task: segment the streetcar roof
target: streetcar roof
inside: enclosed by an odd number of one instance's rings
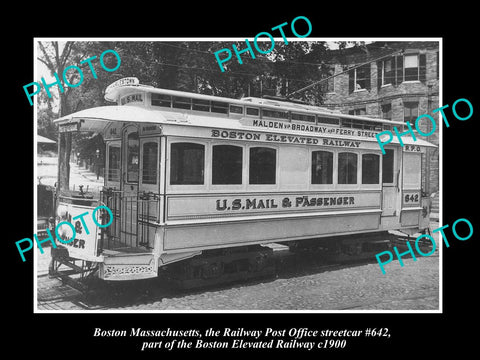
[[[344,114],[337,110],[334,110],[324,107],[305,104],[301,104],[294,102],[275,100],[265,98],[251,97],[244,97],[240,99],[236,99],[225,97],[188,92],[176,90],[157,88],[151,86],[138,84],[139,85],[125,85],[116,87],[105,92],[105,98],[107,101],[116,102],[124,95],[141,92],[145,93],[158,94],[210,101],[227,103],[233,105],[256,107],[266,109],[289,111],[310,114],[322,115],[330,117],[349,119],[353,119],[377,123],[397,125],[403,125],[403,122],[395,121],[367,116]]]
[[[81,124],[81,131],[102,131],[105,129],[109,122],[127,122],[150,123],[162,123],[167,120],[157,111],[152,110],[139,107],[129,106],[102,106],[83,110],[62,117],[54,120],[54,123],[65,126],[70,124],[74,125]]]
[[[359,140],[359,136],[307,132],[299,130],[254,127],[244,123],[247,118],[243,117],[238,119],[213,117],[206,115],[188,114],[178,113],[174,111],[170,111],[125,105],[121,106],[117,105],[103,106],[78,111],[55,120],[53,121],[59,125],[66,131],[77,131],[75,130],[103,132],[111,122],[145,123],[158,124],[164,128],[164,134],[169,135],[179,135],[183,134],[182,127],[198,127],[242,131],[273,133],[285,135],[291,135],[354,140]],[[410,137],[402,137],[402,143],[430,147],[436,146],[424,140],[418,139],[415,141]],[[374,136],[370,138],[361,138],[362,141],[378,142]],[[391,144],[399,144],[398,138],[394,134]],[[311,125],[319,127],[323,125]]]

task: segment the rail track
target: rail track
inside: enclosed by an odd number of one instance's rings
[[[210,251],[198,257],[164,268],[156,279],[152,279],[120,282],[106,282],[95,277],[71,276],[62,276],[56,300],[72,300],[80,309],[108,309],[137,303],[153,301],[160,299],[197,294],[207,291],[219,290],[231,287],[252,285],[259,282],[266,282],[281,278],[292,278],[376,262],[375,254],[395,246],[401,251],[407,249],[406,242],[410,238],[381,234],[374,237],[365,235],[355,237],[333,238],[322,241],[305,240],[287,244],[274,244]],[[69,291],[64,289],[75,289],[75,291]],[[425,252],[430,251],[424,247]]]

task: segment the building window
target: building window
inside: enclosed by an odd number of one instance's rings
[[[386,119],[391,120],[392,118],[392,106],[390,102],[389,104],[385,104],[381,105],[381,115],[383,119]]]
[[[204,145],[192,143],[171,143],[170,178],[170,185],[193,185],[204,184],[204,165],[205,149]]]
[[[128,134],[127,145],[127,182],[138,182],[139,168],[139,138],[137,132],[133,132]]]
[[[349,92],[357,91],[365,89],[370,89],[370,66],[371,65],[367,64],[349,71]]]
[[[275,149],[260,147],[254,147],[250,148],[249,167],[249,184],[276,184],[276,151]]]
[[[242,164],[243,150],[240,146],[222,145],[214,145],[212,153],[212,184],[216,185],[219,184],[242,184]]]
[[[108,163],[107,178],[108,181],[113,181],[117,182],[120,181],[120,147],[118,146],[110,146],[109,149]]]
[[[357,154],[353,153],[348,153],[344,152],[338,154],[338,184],[357,184]]]
[[[333,172],[333,153],[324,151],[312,151],[312,173],[311,184],[332,184]]]
[[[142,184],[156,184],[157,182],[158,153],[158,142],[148,142],[143,144],[143,148],[142,167],[143,167],[142,174]]]
[[[349,115],[366,115],[366,108],[359,108],[355,109],[349,110]]]
[[[405,103],[404,104],[404,121],[406,122],[415,123],[416,120],[419,115],[418,110],[418,102],[407,102]]]
[[[395,75],[394,61],[393,58],[389,58],[391,59],[384,60],[382,63],[381,74],[381,81],[382,79],[381,85],[384,86],[389,84],[393,84]]]
[[[373,154],[363,154],[362,157],[362,184],[379,184],[379,169],[380,171],[379,162],[379,155]]]
[[[405,55],[404,58],[404,81],[418,81],[419,79],[419,64],[418,55],[416,54],[414,55]]]

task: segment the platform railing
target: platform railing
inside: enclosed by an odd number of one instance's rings
[[[139,192],[135,194],[125,194],[123,191],[112,188],[104,188],[100,194],[101,203],[105,205],[112,211],[113,217],[112,224],[101,233],[101,238],[99,242],[99,250],[107,249],[111,250],[115,250],[144,248],[148,249],[153,248],[153,244],[149,240],[152,234],[151,223],[158,221],[158,212],[160,199],[159,194],[148,192]]]

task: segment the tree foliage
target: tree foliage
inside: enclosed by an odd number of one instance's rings
[[[248,53],[243,53],[239,62],[232,48],[233,43],[241,50],[246,48],[246,41],[72,41],[62,42],[39,42],[38,60],[44,64],[52,75],[56,72],[61,80],[64,69],[71,65],[80,66],[83,74],[83,82],[77,87],[64,86],[64,92],[58,92],[53,98],[49,98],[43,89],[38,97],[39,108],[38,125],[39,132],[51,138],[56,136],[55,127],[51,125],[54,118],[95,106],[112,105],[104,99],[104,90],[111,83],[123,77],[137,77],[142,84],[163,88],[234,98],[239,98],[247,96],[278,95],[285,96],[327,76],[329,68],[325,60],[329,50],[324,42],[290,41],[287,45],[282,41],[275,42],[274,50],[267,54],[255,53],[255,59]],[[99,62],[100,54],[109,49],[115,50],[121,58],[121,65],[115,72],[108,72],[103,70]],[[316,86],[297,94],[293,98],[313,104],[322,104],[321,88]],[[222,73],[213,53],[224,48],[232,50],[232,58],[224,64],[226,70]],[[69,83],[74,84],[81,80],[78,72],[71,70],[66,75]],[[83,60],[96,56],[91,62],[98,78],[94,78],[88,63],[80,64]],[[76,139],[77,145],[89,146],[87,138],[79,134]],[[271,47],[271,43],[259,41],[259,45],[265,52]],[[348,44],[339,44],[344,47]]]

